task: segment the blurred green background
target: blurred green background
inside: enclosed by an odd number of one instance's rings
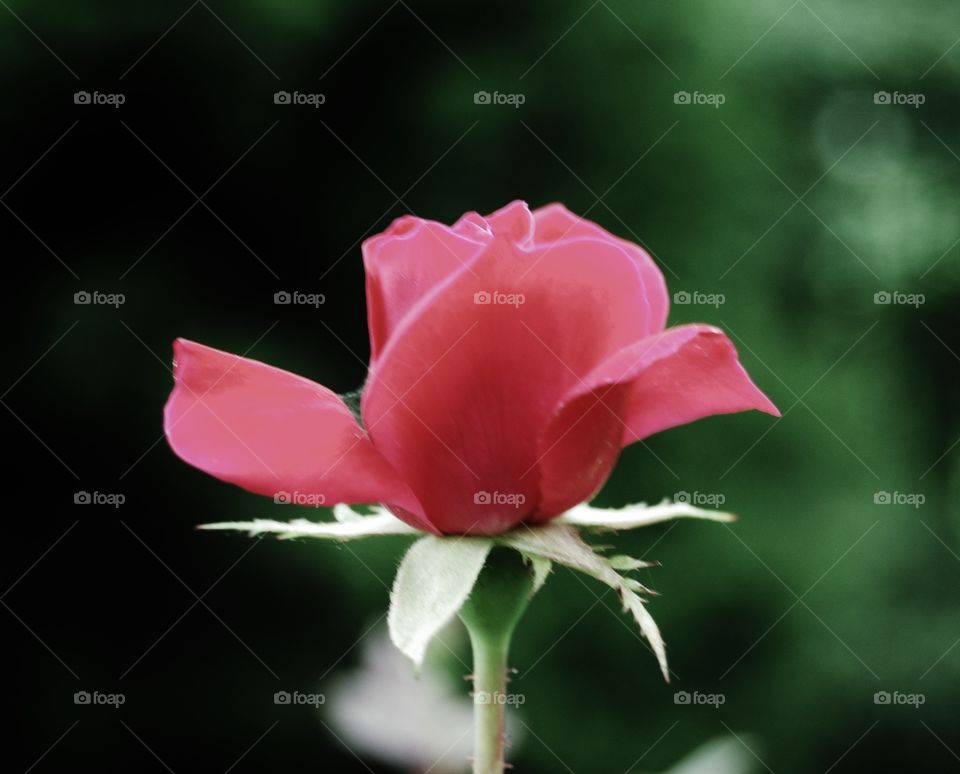
[[[959,768],[960,525],[954,501],[960,487],[960,309],[960,8],[955,3],[878,0],[467,3],[279,1],[69,4],[4,0],[0,9],[3,90],[0,231],[8,276],[5,432],[10,451],[3,636],[14,651],[9,703],[18,707],[6,755],[11,771],[72,771],[79,760],[107,770],[400,771],[364,748],[329,713],[272,702],[276,691],[324,692],[361,663],[362,642],[374,635],[405,540],[391,539],[342,547],[193,533],[198,522],[294,514],[179,463],[160,436],[171,342],[180,335],[301,373],[344,393],[362,384],[368,352],[359,241],[406,212],[451,223],[465,210],[491,211],[518,197],[537,207],[555,200],[649,249],[677,294],[670,323],[704,321],[728,330],[749,372],[785,413],[779,422],[759,414],[719,417],[665,433],[627,450],[599,502],[610,506],[677,495],[718,500],[742,517],[736,525],[684,523],[616,537],[617,549],[663,563],[641,578],[663,594],[650,605],[668,643],[674,680],[667,686],[611,592],[560,569],[532,605],[517,634],[512,689],[525,695],[511,759],[519,772],[664,771],[710,740],[731,740],[741,762],[708,764],[705,771],[943,771]],[[391,713],[370,692],[370,713],[401,724],[418,700],[412,687]],[[273,305],[280,289],[326,294],[320,309]],[[123,493],[121,508],[73,505],[75,492]],[[80,690],[124,694],[121,708],[75,705]],[[75,292],[124,293],[121,307],[73,304]],[[723,695],[723,706],[677,704],[676,691]],[[324,95],[321,106],[274,103],[278,91]],[[444,650],[450,689],[463,699],[462,665]],[[123,105],[76,104],[80,92],[123,96]],[[510,104],[477,104],[478,91],[510,96]],[[453,633],[450,650],[467,662],[467,645]]]

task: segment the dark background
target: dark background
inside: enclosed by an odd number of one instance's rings
[[[960,8],[955,3],[864,0],[466,3],[267,0],[132,3],[1,0],[0,235],[6,281],[3,417],[7,471],[1,624],[8,672],[6,770],[243,771],[391,771],[306,707],[275,706],[275,690],[325,691],[328,680],[358,665],[358,641],[382,613],[404,539],[337,546],[195,533],[197,522],[294,514],[204,475],[177,460],[162,439],[161,409],[170,388],[170,342],[180,335],[301,373],[342,392],[362,383],[368,351],[359,242],[407,211],[449,223],[466,210],[490,211],[518,197],[538,206],[557,200],[652,251],[674,292],[724,294],[723,305],[674,305],[670,322],[706,321],[728,330],[749,372],[785,413],[780,422],[759,414],[712,418],[628,449],[600,501],[609,506],[689,492],[718,495],[742,518],[736,526],[684,523],[617,537],[617,548],[663,562],[642,579],[663,593],[651,606],[669,645],[675,684],[666,686],[610,593],[561,569],[529,609],[512,655],[527,733],[510,756],[520,772],[664,771],[705,741],[726,736],[746,756],[743,764],[713,771],[943,771],[959,768],[960,417],[958,413],[960,244]],[[326,295],[320,309],[274,305],[279,289]],[[675,705],[675,690],[724,694],[723,707]],[[122,708],[75,705],[80,690],[124,694]],[[274,104],[279,90],[324,94],[322,107]],[[80,491],[123,494],[120,508],[73,504]],[[74,304],[79,291],[125,294],[121,307]],[[523,106],[474,104],[479,90],[524,95]],[[123,106],[74,104],[77,91],[123,94]],[[921,707],[875,704],[877,691],[923,695]],[[875,104],[878,91],[923,96],[922,106]],[[722,106],[676,103],[679,91],[723,95]],[[923,304],[875,304],[877,292],[923,294]],[[924,498],[921,506],[875,503],[881,491]],[[465,691],[454,662],[450,685]]]

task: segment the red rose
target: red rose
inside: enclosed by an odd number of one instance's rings
[[[327,388],[294,374],[181,339],[175,343],[176,385],[165,409],[165,430],[173,450],[187,462],[215,476],[261,494],[294,493],[325,504],[381,502],[412,526],[435,533],[496,534],[521,523],[543,522],[592,497],[607,479],[622,447],[657,432],[710,415],[755,409],[778,415],[777,409],[747,377],[727,336],[706,324],[665,328],[669,301],[663,276],[645,251],[554,204],[531,213],[523,202],[515,202],[485,218],[470,212],[451,227],[414,217],[400,218],[386,232],[364,242],[371,362],[361,401],[362,428],[341,398]]]

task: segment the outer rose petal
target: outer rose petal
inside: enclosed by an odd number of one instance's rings
[[[546,248],[525,251],[501,235],[470,267],[437,288],[406,315],[374,366],[363,395],[363,417],[372,441],[414,490],[428,517],[445,533],[493,534],[510,528],[533,512],[539,499],[538,471],[539,441],[561,399],[603,360],[641,337],[649,323],[637,265],[622,248],[608,241],[574,240]],[[475,494],[518,496],[518,502],[476,502]],[[491,293],[523,295],[520,304],[496,303]]]
[[[645,250],[630,241],[618,238],[591,221],[579,217],[572,213],[563,204],[555,203],[537,209],[533,214],[535,225],[533,243],[539,246],[572,238],[585,237],[599,238],[611,241],[622,246],[636,259],[642,273],[647,299],[652,311],[652,326],[649,333],[660,331],[665,327],[669,309],[669,299],[664,278],[658,267]]]
[[[386,232],[365,241],[362,246],[366,275],[368,314],[372,364],[379,355],[393,330],[410,308],[432,288],[470,263],[479,253],[485,244],[478,230],[472,229],[469,234],[459,233],[440,223],[408,216],[396,220]]]
[[[645,342],[640,342],[599,367],[587,380],[598,384],[612,379],[632,381],[622,443],[629,444],[666,429],[710,416],[754,409],[779,417],[780,411],[753,382],[740,363],[734,345],[722,331],[709,325],[693,324],[674,327]]]
[[[541,485],[543,493],[534,521],[542,521],[590,498],[607,478],[622,447],[660,431],[708,416],[753,409],[779,416],[779,411],[753,383],[740,364],[733,344],[720,330],[706,325],[683,325],[632,344],[601,364],[569,393],[542,442]]]
[[[621,420],[629,395],[629,383],[603,386],[583,393],[561,406],[542,437],[539,467],[541,492],[537,509],[530,520],[537,523],[559,514],[578,504],[592,499],[610,475],[622,448],[623,425]]]
[[[330,390],[307,379],[267,365],[179,338],[175,343],[175,386],[164,410],[164,428],[171,447],[183,460],[218,478],[259,494],[271,495],[282,492],[322,495],[324,504],[381,502],[406,509],[415,519],[422,511],[415,497],[390,464],[373,447],[342,400]],[[437,531],[424,519],[414,525],[429,531]]]

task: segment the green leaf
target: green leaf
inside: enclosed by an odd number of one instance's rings
[[[616,570],[621,571],[629,571],[656,566],[656,563],[649,562],[626,555],[614,555],[607,558],[608,563]]]
[[[531,598],[540,590],[545,583],[552,569],[552,563],[550,560],[534,554],[524,554],[524,559],[530,563],[532,567],[534,576],[534,581],[532,589],[530,593]]]
[[[336,521],[343,523],[365,518],[365,516],[352,508],[348,505],[342,504],[337,504],[332,507],[333,515]]]
[[[469,596],[493,544],[492,540],[485,538],[427,536],[416,542],[404,556],[394,581],[388,618],[390,635],[395,645],[419,667],[422,663],[426,648],[432,638],[457,612]]]
[[[308,538],[330,539],[341,541],[384,535],[418,535],[423,533],[403,522],[382,508],[375,508],[373,515],[364,516],[353,511],[347,506],[337,505],[334,509],[336,522],[316,522],[305,519],[298,519],[288,522],[265,519],[257,519],[245,522],[225,522],[200,525],[196,528],[203,530],[232,530],[246,532],[250,537],[265,534],[276,534],[279,539]]]
[[[611,531],[643,527],[679,518],[696,518],[720,522],[735,522],[735,515],[723,512],[706,510],[684,503],[674,503],[664,500],[659,505],[651,506],[641,503],[627,506],[617,509],[602,509],[583,504],[573,508],[555,519],[554,523],[567,524],[573,526],[602,531],[606,530]]]
[[[669,683],[669,674],[664,643],[658,627],[636,591],[650,592],[635,580],[624,578],[611,565],[609,561],[595,552],[572,527],[555,521],[536,527],[524,527],[495,537],[499,544],[514,548],[526,555],[535,555],[577,570],[596,578],[617,591],[625,610],[631,613],[655,654],[665,680]]]

